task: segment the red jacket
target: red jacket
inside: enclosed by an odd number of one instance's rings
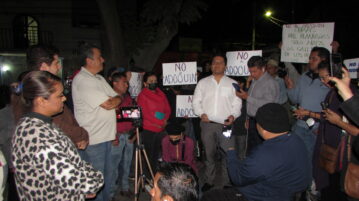
[[[148,130],[154,132],[160,132],[164,130],[165,124],[169,117],[171,112],[170,106],[167,99],[165,94],[158,88],[157,87],[155,91],[152,91],[146,88],[144,88],[140,93],[137,98],[137,102],[140,107],[141,105],[143,117],[143,129]],[[156,118],[156,112],[163,113],[165,118],[161,119]]]

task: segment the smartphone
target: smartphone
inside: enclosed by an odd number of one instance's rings
[[[230,138],[232,133],[232,126],[230,125],[224,125],[222,130],[222,134],[227,138]]]
[[[340,79],[342,78],[342,69],[343,65],[342,62],[342,58],[341,54],[337,53],[339,54],[331,54],[330,57],[330,72],[329,72],[331,77],[336,77]]]
[[[296,105],[291,105],[290,107],[292,111],[299,109],[298,108],[298,106]]]
[[[240,86],[236,83],[232,83],[232,84],[235,89],[235,90],[239,92],[241,90]]]
[[[321,102],[321,104],[322,110],[326,110],[328,106],[328,103],[326,102]]]

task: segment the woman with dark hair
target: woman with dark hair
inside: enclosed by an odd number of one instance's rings
[[[326,62],[321,62],[318,66],[318,75],[322,83],[330,89],[330,90],[322,104],[325,108],[323,108],[323,112],[318,112],[302,109],[302,108],[298,110],[299,114],[304,117],[307,116],[313,118],[318,119],[319,123],[318,133],[313,154],[313,177],[316,185],[316,189],[321,192],[321,200],[340,200],[340,190],[344,192],[344,187],[342,183],[345,174],[348,161],[347,160],[347,148],[346,144],[353,141],[359,133],[359,128],[354,125],[350,122],[348,120],[340,108],[340,106],[343,101],[335,88],[330,84],[329,79],[331,70],[330,69],[330,64]],[[335,160],[336,163],[335,172],[328,173],[320,164],[320,157],[322,146],[326,145],[338,150],[338,156]],[[355,89],[352,85],[351,89]]]
[[[138,97],[138,105],[141,106],[143,115],[143,124],[142,141],[144,145],[149,158],[150,163],[154,171],[156,170],[158,158],[159,158],[161,149],[161,141],[164,136],[163,132],[169,118],[171,111],[170,106],[165,94],[158,88],[157,76],[153,73],[146,73],[143,78],[144,87]]]
[[[81,160],[75,145],[71,141],[63,132],[52,124],[52,116],[62,112],[66,98],[63,94],[63,86],[60,78],[48,72],[42,71],[33,71],[26,75],[22,83],[23,87],[21,97],[31,112],[25,115],[18,122],[13,139],[12,151],[13,163],[15,170],[15,178],[20,200],[85,200],[85,198],[92,198],[96,196],[96,192],[103,186],[103,175],[86,162]]]

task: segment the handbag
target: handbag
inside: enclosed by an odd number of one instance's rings
[[[325,126],[323,126],[322,139],[321,138],[322,143],[320,148],[319,159],[319,164],[322,169],[331,174],[335,173],[337,165],[339,150],[340,150],[340,146],[339,146],[336,148],[331,146],[327,144],[325,144],[324,140],[325,130]],[[329,100],[329,104],[331,102],[333,95],[333,93],[332,93]]]
[[[320,148],[319,164],[321,168],[331,174],[335,173],[337,165],[338,155],[340,149],[339,148],[335,148],[329,145],[323,143]]]
[[[351,152],[350,141],[351,136],[349,136],[348,141],[347,147],[348,157],[348,166],[347,170],[345,174],[344,184],[344,188],[347,195],[353,198],[359,199],[359,165],[355,164],[354,163],[350,161]]]

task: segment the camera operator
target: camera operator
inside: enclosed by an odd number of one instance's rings
[[[132,122],[128,120],[117,120],[117,132],[115,140],[112,143],[111,155],[112,161],[112,167],[113,169],[112,174],[111,197],[116,196],[116,190],[120,188],[120,193],[121,195],[129,197],[133,195],[129,188],[129,183],[128,179],[133,155],[133,142],[135,137],[128,139],[131,135],[130,133],[133,128]],[[131,97],[127,91],[129,86],[127,78],[125,73],[119,73],[117,72],[112,75],[111,80],[112,85],[115,92],[120,96],[122,101],[118,108],[131,106],[133,105],[133,101]],[[116,185],[116,180],[119,185],[120,186]]]

